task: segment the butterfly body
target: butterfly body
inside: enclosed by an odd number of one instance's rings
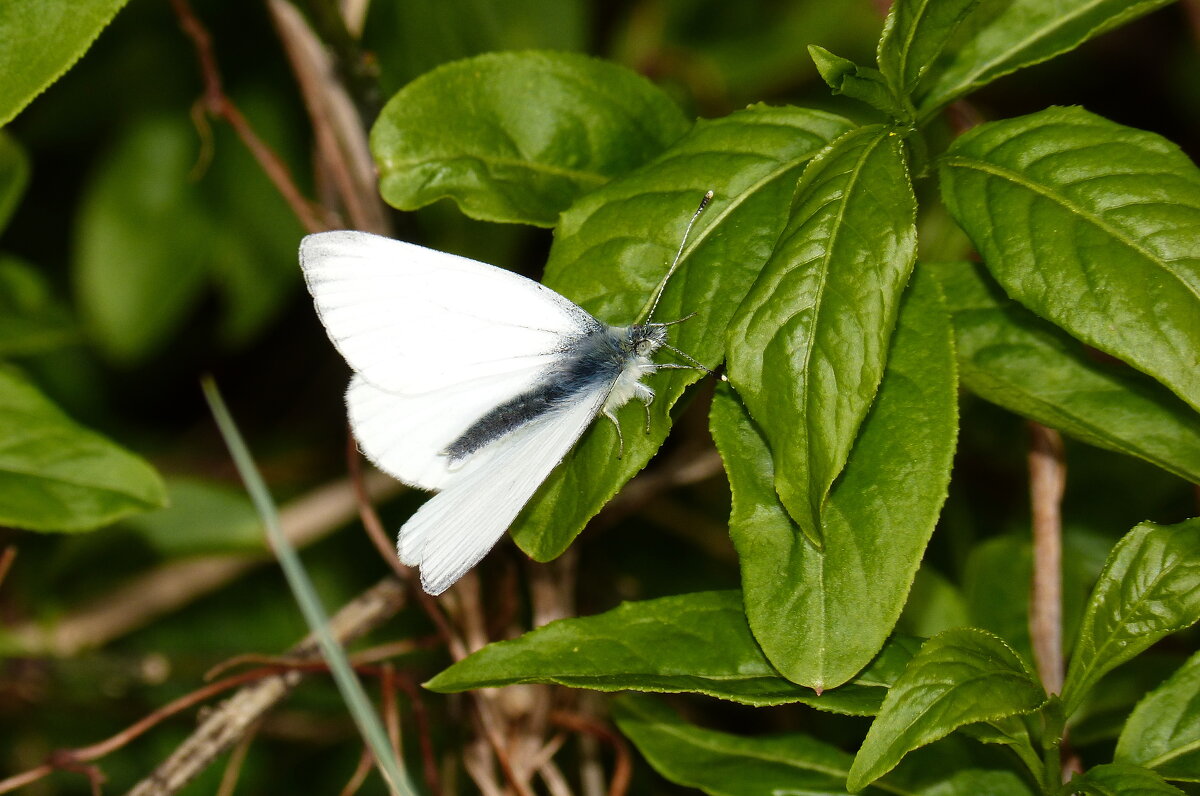
[[[300,259],[308,287],[327,332],[354,372],[346,397],[351,427],[363,453],[381,470],[410,485],[437,491],[400,529],[397,550],[403,563],[420,567],[423,588],[431,594],[441,593],[485,555],[592,422],[602,412],[616,423],[614,411],[635,398],[650,404],[655,392],[641,380],[661,367],[651,358],[667,341],[666,325],[654,323],[617,327],[607,325],[545,286],[503,269],[407,243],[360,232],[340,231],[308,235],[301,244]]]

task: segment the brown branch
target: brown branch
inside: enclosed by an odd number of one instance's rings
[[[261,140],[237,107],[223,91],[221,78],[212,47],[211,35],[195,15],[187,0],[171,0],[181,28],[192,42],[199,62],[204,83],[203,102],[210,114],[224,119],[231,126],[287,203],[306,230],[311,233],[329,229],[330,225],[321,219],[296,185],[287,166],[279,156]]]
[[[1033,570],[1030,598],[1030,631],[1036,665],[1044,686],[1049,693],[1061,693],[1063,681],[1062,624],[1062,529],[1061,506],[1066,476],[1062,437],[1056,431],[1034,422],[1029,422],[1030,442],[1029,458],[1033,545]]]
[[[431,728],[420,689],[410,678],[402,674],[393,672],[391,676],[409,698],[418,734],[418,739],[421,750],[423,763],[423,771],[427,786],[432,796],[441,796],[442,792],[436,757],[433,749]]]
[[[631,777],[632,763],[629,750],[623,738],[609,727],[594,719],[579,714],[562,711],[554,711],[550,717],[552,723],[569,730],[590,735],[608,744],[613,748],[615,755],[614,771],[608,792],[610,796],[622,796],[628,789]]]
[[[130,791],[130,796],[162,796],[175,793],[193,779],[219,755],[244,735],[250,726],[287,695],[302,680],[303,672],[293,669],[260,680],[242,689],[211,712],[194,732],[149,776]],[[372,630],[397,613],[406,601],[405,589],[397,580],[388,577],[346,605],[330,619],[329,630],[338,641],[345,643]],[[310,635],[292,649],[292,657],[301,661],[317,661],[321,656],[316,640]]]
[[[373,756],[368,747],[364,745],[357,765],[350,779],[340,792],[339,796],[353,796],[361,787],[365,781],[373,766]]]
[[[246,733],[237,743],[233,749],[219,785],[217,796],[233,796],[248,752],[257,732],[257,724],[248,729]]]
[[[391,227],[388,212],[377,192],[375,170],[362,120],[338,75],[332,58],[297,8],[285,0],[267,0],[268,8],[301,90],[312,124],[321,163],[328,169],[353,226],[357,229],[390,235]]]
[[[7,545],[0,555],[0,584],[2,584],[17,554],[17,549],[16,545]]]
[[[69,657],[84,649],[99,647],[224,586],[252,569],[276,561],[265,550],[261,554],[200,556],[156,567],[47,628],[36,622],[29,622],[11,629],[11,637],[20,644],[21,654],[33,656],[47,654]],[[354,486],[343,479],[318,488],[288,503],[279,514],[285,536],[298,548],[306,546],[344,525],[354,516],[357,507]],[[376,499],[383,499],[399,492],[397,481],[373,472],[364,482],[364,489]]]

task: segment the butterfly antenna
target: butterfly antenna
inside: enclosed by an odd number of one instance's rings
[[[647,322],[652,316],[664,292],[669,280],[677,268],[690,233],[695,223],[714,196],[714,191],[710,189],[706,192],[697,209],[687,224],[678,249],[666,275],[661,282],[649,307],[649,311],[643,316]]]
[[[715,376],[722,381],[728,381],[727,377],[723,374],[718,374],[703,365],[697,360],[692,357],[681,350],[665,343],[662,347],[667,349],[691,363],[690,369],[695,369],[703,371],[711,376]],[[664,366],[660,365],[660,367],[689,367],[687,366]]]

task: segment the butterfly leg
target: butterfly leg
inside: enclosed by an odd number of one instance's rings
[[[646,435],[650,433],[651,420],[650,405],[654,401],[655,395],[653,389],[639,382],[635,386],[635,397],[642,401],[644,405],[646,416],[646,422],[645,429]]]
[[[611,409],[606,406],[602,411],[605,416],[612,422],[618,437],[619,446],[618,459],[623,458],[623,437],[619,423],[615,415]]]

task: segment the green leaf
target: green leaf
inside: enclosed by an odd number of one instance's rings
[[[907,99],[945,46],[956,29],[978,5],[979,0],[896,0],[891,6],[877,50],[878,67],[896,95]]]
[[[651,82],[618,65],[569,52],[490,53],[444,65],[413,81],[390,100],[371,129],[371,149],[380,172],[380,191],[386,202],[402,210],[413,210],[443,198],[452,198],[466,215],[482,220],[554,226],[560,213],[580,196],[650,160],[687,131],[689,124],[677,105]]]
[[[712,369],[722,360],[729,319],[769,255],[783,225],[795,184],[808,159],[852,126],[845,119],[821,112],[785,107],[756,106],[713,121],[699,121],[690,133],[648,165],[585,197],[563,215],[546,268],[545,283],[612,325],[631,324],[655,291],[679,245],[684,228],[706,189],[714,189],[715,197],[695,225],[677,269],[657,309],[656,320],[675,320],[694,314],[687,322],[671,327],[671,344]],[[671,410],[687,386],[699,378],[696,371],[666,370],[647,380],[656,391],[650,435],[645,434],[645,416],[639,405],[620,412],[625,448],[619,459],[616,435],[607,421],[594,424],[550,478],[511,530],[513,538],[528,555],[542,561],[557,557],[619,488],[645,465],[667,436]]]
[[[197,302],[203,288],[210,229],[189,176],[199,146],[196,135],[185,117],[163,117],[145,119],[135,125],[108,155],[86,189],[80,213],[74,263],[75,286],[81,315],[94,340],[112,360],[125,364],[136,363],[166,344],[167,338]]]
[[[1200,416],[1168,391],[1140,374],[1116,363],[1104,363],[1088,355],[1083,345],[1006,297],[978,265],[967,263],[921,264],[934,271],[942,285],[952,315],[961,376],[964,386],[978,395],[1009,410],[1094,445],[1141,458],[1192,482],[1200,482]]]
[[[180,478],[167,481],[168,507],[135,516],[124,521],[123,525],[133,529],[162,554],[172,557],[226,553],[266,552],[265,538],[260,519],[244,490],[217,483],[188,478]]]
[[[185,115],[163,115],[136,120],[102,164],[87,187],[80,216],[74,266],[77,297],[86,326],[107,357],[122,365],[135,364],[162,350],[193,311],[211,282],[224,296],[219,332],[226,343],[241,344],[268,322],[299,278],[294,252],[302,228],[264,174],[231,130],[221,126],[214,132],[214,159],[200,176],[194,174],[201,142]],[[255,94],[239,102],[266,141],[286,141],[286,127],[276,108]],[[286,156],[286,145],[275,149]]]
[[[764,794],[819,796],[846,794],[845,782],[852,760],[850,755],[800,732],[765,736],[745,737],[697,727],[686,722],[656,699],[633,694],[620,696],[611,703],[616,724],[660,775],[676,784],[696,788],[714,796],[760,796]],[[887,793],[903,796],[1029,796],[1030,792],[1015,775],[1007,771],[972,768],[937,749],[940,753],[907,770],[884,780],[879,787],[868,787],[864,792],[870,796]]]
[[[38,95],[70,68],[87,50],[127,0],[4,0],[0,7],[0,71],[0,127],[4,126]]]
[[[822,510],[831,484],[841,471],[859,427],[874,398],[882,373],[899,303],[915,259],[915,204],[899,137],[884,126],[860,127],[841,137],[809,165],[800,182],[788,225],[764,269],[738,310],[729,334],[729,374],[755,421],[760,425],[775,456],[775,489],[805,535],[820,544]]]
[[[0,524],[40,531],[85,531],[104,525],[130,514],[164,506],[166,498],[162,481],[151,465],[98,434],[76,424],[30,384],[10,370],[0,369],[0,415],[6,419],[0,426]]]
[[[1200,171],[1172,144],[1154,134],[1123,127],[1078,108],[1053,108],[1028,116],[982,125],[957,139],[939,165],[946,206],[975,243],[989,269],[1010,296],[1082,340],[1157,378],[1192,406],[1200,409],[1200,252],[1194,231],[1200,227]]]
[[[15,257],[0,253],[0,357],[25,356],[53,350],[78,341],[79,335],[65,306],[55,299],[45,278],[33,266]]]
[[[1170,526],[1161,526],[1148,522],[1140,524],[1119,541],[1113,549],[1091,596],[1072,656],[1064,685],[1063,699],[1068,717],[1076,709],[1099,678],[1113,668],[1131,659],[1165,636],[1200,621],[1200,519],[1194,519]]]
[[[1183,796],[1185,792],[1164,781],[1158,774],[1142,767],[1121,763],[1113,763],[1094,767],[1081,774],[1074,776],[1068,784],[1064,785],[1061,793],[1065,796],[1069,794],[1079,794],[1083,796]]]
[[[1200,782],[1200,653],[1196,653],[1165,682],[1144,698],[1129,716],[1120,735],[1114,756],[1116,762],[1135,764],[1152,769],[1167,779]]]
[[[848,779],[849,790],[856,791],[888,772],[910,751],[932,742],[965,725],[1032,713],[1045,703],[1046,695],[1025,662],[997,637],[974,628],[961,628],[945,632],[927,641],[889,692],[856,757]]]
[[[28,155],[16,140],[4,130],[0,128],[0,234],[4,230],[16,209],[28,185],[31,170]]]
[[[767,661],[751,636],[743,613],[740,592],[716,590],[628,603],[596,616],[558,620],[510,641],[493,643],[447,668],[424,685],[431,690],[446,693],[523,683],[548,683],[604,691],[692,692],[751,705],[771,705],[801,702],[826,711],[867,716],[878,708],[885,688],[902,670],[911,654],[908,641],[893,641],[854,683],[820,696],[781,677]]]
[[[911,120],[911,112],[907,110],[878,70],[860,66],[848,59],[840,57],[817,45],[809,45],[808,50],[820,75],[835,95],[844,95],[858,100],[898,120]]]
[[[1171,0],[1009,0],[987,3],[970,17],[947,61],[938,65],[936,79],[929,83],[919,104],[919,115],[924,120],[959,97],[1002,76],[1069,51],[1090,39],[1167,4]]]
[[[723,384],[714,399],[710,427],[727,469],[734,498],[729,530],[740,558],[747,616],[758,641],[774,666],[791,680],[818,689],[832,688],[850,679],[877,652],[897,620],[946,495],[956,434],[957,400],[949,324],[934,280],[919,273],[907,293],[878,398],[863,427],[841,478],[832,490],[825,514],[825,546],[820,550],[809,544],[779,502],[772,486],[774,471],[766,440]]]
[[[802,733],[791,733],[765,737],[742,737],[690,725],[656,700],[645,696],[625,695],[613,701],[613,716],[618,726],[659,774],[673,783],[698,789],[714,796],[756,796],[760,794],[795,793],[816,796],[845,794],[845,780],[852,759],[850,755]],[[866,792],[875,795],[885,792],[872,788]]]

